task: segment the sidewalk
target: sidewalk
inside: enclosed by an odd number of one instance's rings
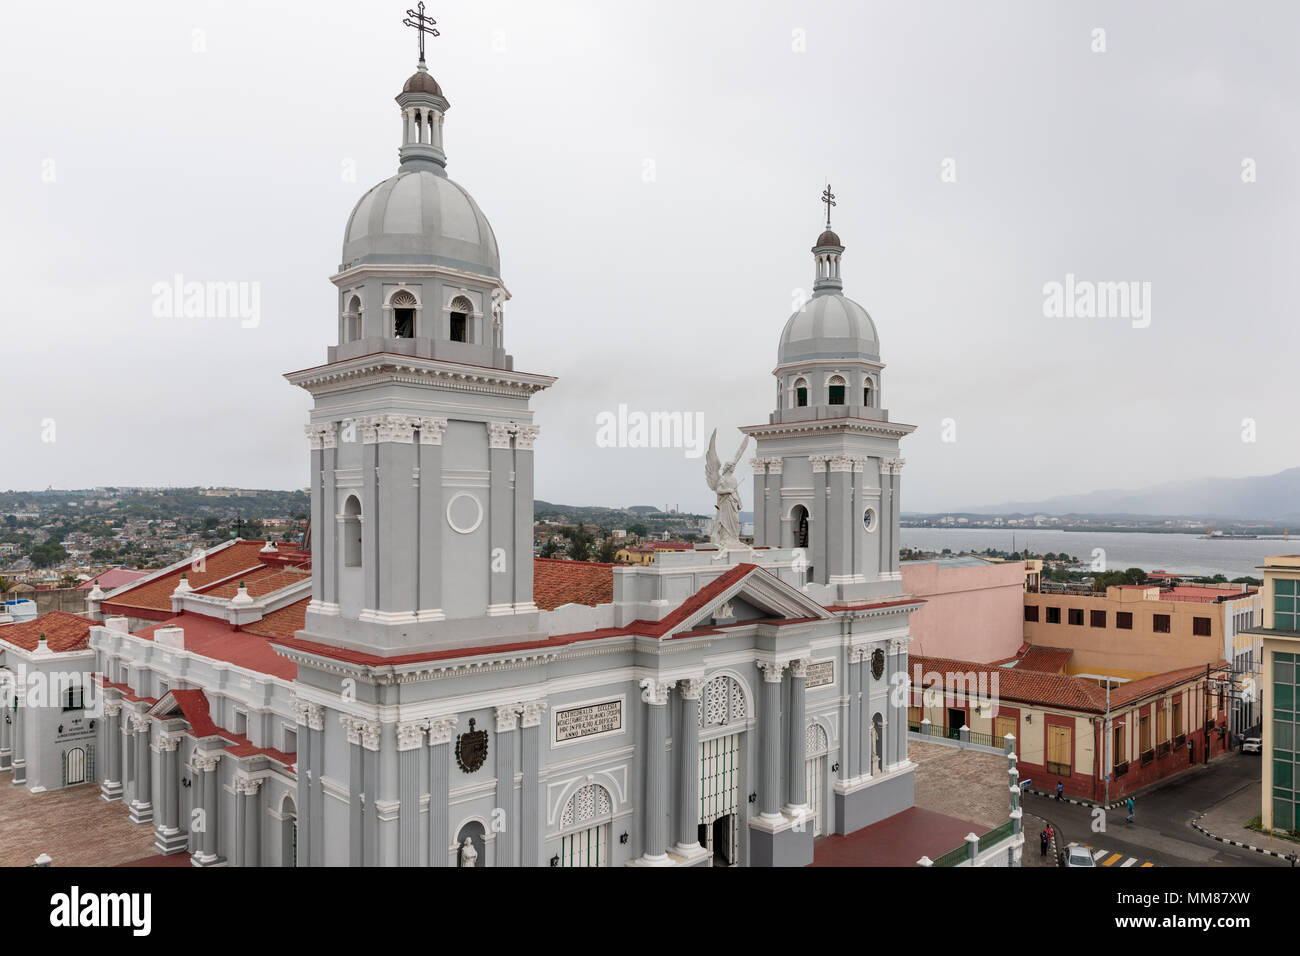
[[[1290,853],[1300,853],[1300,844],[1248,829],[1244,826],[1245,822],[1260,815],[1262,781],[1254,781],[1223,800],[1192,821],[1193,828],[1216,840],[1264,854],[1284,858]]]

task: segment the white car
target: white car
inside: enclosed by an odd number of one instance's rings
[[[1241,749],[1242,753],[1247,753],[1262,754],[1262,742],[1260,737],[1246,737],[1242,742]]]
[[[1081,846],[1069,846],[1066,852],[1064,865],[1068,868],[1083,867],[1094,868],[1096,865],[1089,849]]]

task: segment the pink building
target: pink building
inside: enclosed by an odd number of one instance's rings
[[[925,605],[910,615],[910,626],[913,639],[909,651],[911,655],[949,658],[985,663],[1004,661],[1017,655],[1024,641],[1023,621],[1025,566],[1024,561],[997,563],[965,556],[900,563],[904,591],[926,601]]]

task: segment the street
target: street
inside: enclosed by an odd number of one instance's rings
[[[1233,753],[1205,766],[1182,774],[1158,789],[1135,798],[1135,823],[1125,824],[1126,811],[1121,807],[1108,811],[1104,832],[1093,832],[1093,808],[1061,802],[1044,796],[1027,795],[1024,804],[1026,811],[1048,820],[1056,830],[1058,852],[1073,842],[1090,847],[1099,865],[1128,866],[1150,863],[1159,867],[1211,866],[1291,866],[1287,861],[1212,840],[1193,829],[1190,822],[1208,809],[1254,784],[1257,792],[1260,776],[1260,757]],[[1254,845],[1266,845],[1268,837],[1260,834]]]

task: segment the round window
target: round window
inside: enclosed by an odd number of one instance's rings
[[[864,529],[869,532],[876,530],[877,518],[875,509],[871,508],[867,508],[864,512],[863,519]]]

